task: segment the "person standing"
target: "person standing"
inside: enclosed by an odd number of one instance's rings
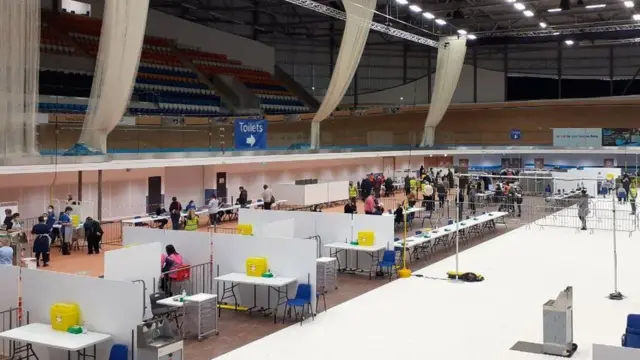
[[[6,230],[11,230],[12,224],[13,226],[13,222],[12,220],[13,218],[11,209],[7,208],[6,210],[5,208],[5,217],[3,222],[4,226],[5,224]]]
[[[45,222],[49,229],[51,237],[51,243],[54,243],[57,238],[60,237],[60,232],[58,228],[54,228],[54,226],[56,222],[56,216],[55,214],[53,205],[49,205],[48,209],[47,210]]]
[[[208,205],[208,212],[211,226],[212,225],[214,225],[218,223],[217,215],[218,213],[219,206],[219,202],[216,195],[214,194],[213,194],[207,205]]]
[[[468,207],[472,215],[476,214],[477,193],[475,185],[471,185],[469,190],[468,199]]]
[[[457,188],[456,186],[455,190],[457,191],[457,197],[458,215],[458,221],[461,221],[463,218],[463,207],[465,199],[464,193],[463,189]]]
[[[348,190],[349,194],[349,198],[352,202],[353,201],[357,198],[358,191],[357,187],[353,184],[353,181],[349,181],[349,186]]]
[[[635,183],[631,185],[628,196],[632,211],[631,210],[631,215],[636,215],[636,207],[637,193],[637,189]]]
[[[578,215],[582,225],[581,230],[587,230],[586,222],[586,218],[590,212],[589,207],[589,197],[587,193],[586,189],[583,189],[577,203],[578,207]]]
[[[443,181],[439,181],[436,187],[439,203],[439,208],[443,208],[445,203],[446,195],[447,197],[447,192]]]
[[[170,216],[172,222],[172,226],[173,230],[180,230],[180,222],[182,207],[181,203],[177,200],[177,197],[172,197],[172,201],[169,208]]]
[[[248,202],[248,193],[243,186],[240,186],[239,189],[239,196],[237,200],[237,204],[241,206],[243,208],[245,208]]]
[[[87,217],[83,225],[85,232],[85,236],[87,240],[88,248],[88,254],[100,254],[100,243],[103,235],[103,231],[101,227],[99,222],[90,217]]]
[[[261,195],[263,202],[264,206],[264,210],[271,210],[271,208],[275,200],[274,193],[273,195],[272,189],[269,188],[267,184],[263,184],[263,191]]]
[[[46,223],[44,216],[40,216],[38,219],[38,224],[36,224],[32,227],[31,234],[36,235],[33,245],[33,251],[35,255],[37,267],[41,266],[40,265],[40,258],[42,258],[43,267],[48,267],[49,258],[50,252],[50,246],[51,240],[49,228]]]
[[[60,224],[61,222],[61,228],[62,242],[61,247],[63,255],[71,255],[69,247],[72,239],[73,233],[73,226],[71,216],[73,210],[71,206],[67,206],[64,212],[60,214],[59,219]]]

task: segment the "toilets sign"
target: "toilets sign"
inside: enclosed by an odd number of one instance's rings
[[[235,149],[249,150],[256,149],[263,150],[261,149],[266,149],[267,129],[267,120],[235,120],[234,127],[234,137]]]

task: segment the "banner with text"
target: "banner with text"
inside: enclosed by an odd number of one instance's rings
[[[603,128],[601,134],[602,132],[602,146],[640,146],[640,129],[636,128]]]
[[[601,128],[553,128],[553,146],[566,147],[598,147],[602,146],[603,139],[602,136],[603,132]]]

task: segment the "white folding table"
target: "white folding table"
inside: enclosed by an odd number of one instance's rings
[[[272,278],[249,276],[242,273],[231,273],[214,278],[219,282],[223,283],[223,291],[220,303],[224,304],[224,300],[233,299],[233,303],[237,309],[239,305],[235,289],[240,285],[249,285],[253,286],[253,305],[246,310],[250,313],[257,310],[267,316],[272,312],[274,317],[274,324],[277,320],[277,311],[280,306],[285,304],[288,299],[288,291],[289,285],[297,282],[297,278],[281,277],[277,276]],[[257,286],[262,286],[267,287],[267,307],[258,307],[257,302]],[[272,290],[276,295],[275,307],[271,307],[271,294]],[[226,283],[232,284],[228,288]]]
[[[386,246],[382,244],[370,246],[355,245],[345,242],[333,242],[335,243],[326,244],[325,247],[329,248],[331,257],[336,257],[338,264],[338,271],[354,273],[359,272],[365,272],[366,270],[359,267],[359,254],[362,253],[367,254],[371,259],[371,263],[368,271],[370,280],[372,277],[372,272],[374,272],[380,259],[380,251],[386,250]],[[349,252],[355,252],[356,256],[356,263],[354,268],[349,268]],[[345,262],[344,267],[341,266],[339,256],[341,252],[345,252]]]
[[[179,301],[180,296],[169,297],[157,301],[157,304],[179,308],[183,311],[183,323],[180,327],[183,329],[183,336],[185,336],[191,326],[195,326],[195,331],[196,336],[199,341],[206,336],[212,333],[219,335],[217,316],[216,314],[217,306],[217,295],[202,293],[189,296],[185,296],[184,301]],[[211,323],[211,318],[214,322]]]
[[[71,360],[71,353],[76,351],[78,360],[89,358],[96,360],[96,345],[110,339],[112,335],[93,332],[89,332],[80,334],[73,334],[66,332],[53,329],[50,324],[33,323],[0,333],[0,337],[11,341],[11,359],[14,360],[26,359],[31,356],[38,358],[33,349],[33,344],[67,351],[67,359]],[[93,354],[87,354],[87,348],[93,347]]]

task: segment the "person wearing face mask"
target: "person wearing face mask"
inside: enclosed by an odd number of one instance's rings
[[[60,238],[60,233],[59,229],[52,227],[55,225],[56,221],[56,216],[55,214],[53,205],[50,205],[47,210],[46,214],[42,215],[45,217],[45,222],[49,230],[51,237],[52,244],[59,236]]]
[[[21,231],[22,229],[22,224],[20,220],[20,214],[18,213],[14,213],[12,219],[12,224],[11,231]]]
[[[72,239],[73,229],[71,214],[73,210],[70,206],[65,207],[65,212],[60,215],[59,220],[62,226],[61,228],[62,240],[62,255],[71,255],[69,247]]]

